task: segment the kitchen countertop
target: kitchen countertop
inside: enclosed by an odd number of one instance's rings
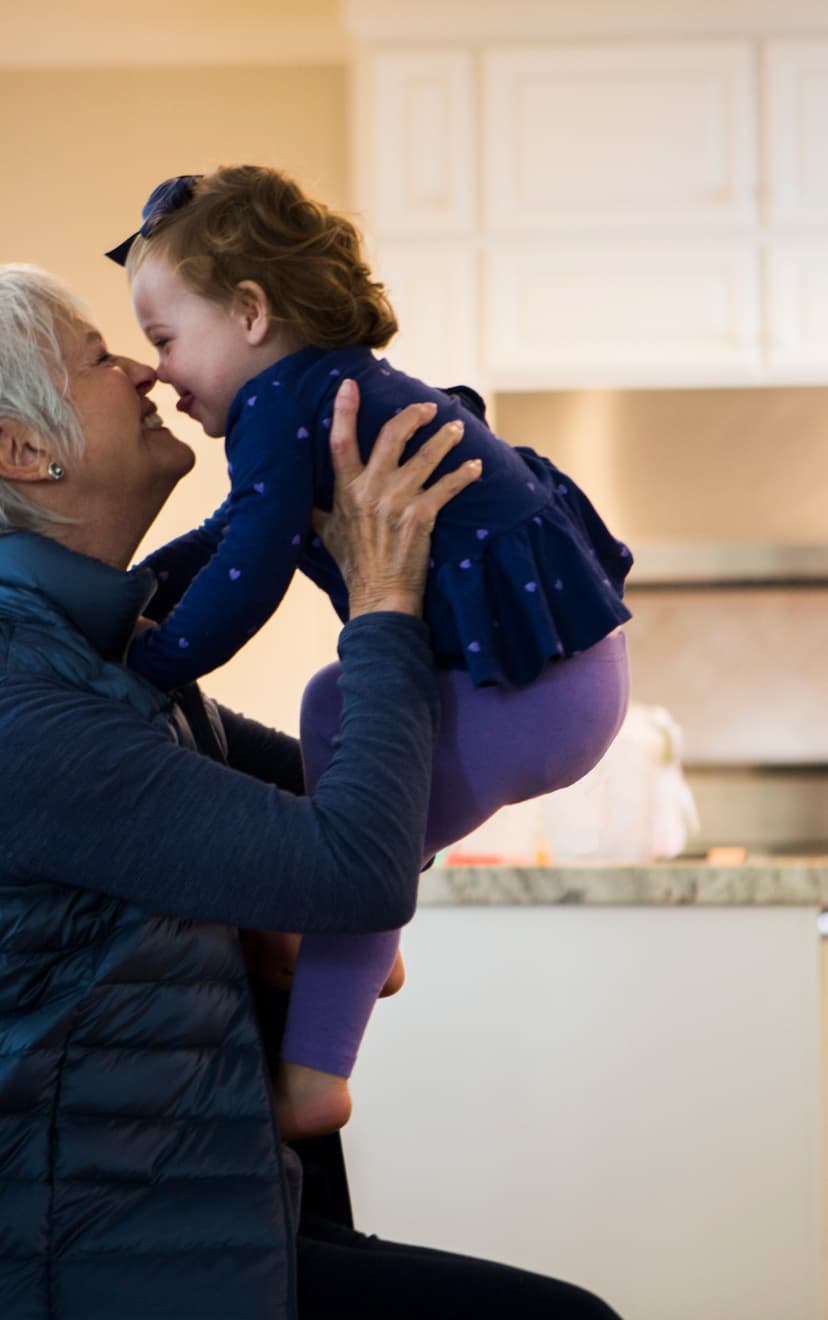
[[[564,863],[560,865],[516,865],[434,866],[420,876],[420,906],[549,906],[560,905],[597,906],[797,906],[828,907],[828,856],[749,856],[744,863],[723,865],[700,859],[683,859],[649,864],[599,863]]]

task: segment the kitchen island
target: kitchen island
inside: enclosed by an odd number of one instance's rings
[[[627,1320],[824,1320],[823,946],[817,923],[828,898],[828,857],[750,858],[741,866],[717,866],[693,859],[650,865],[433,868],[422,876],[420,910],[402,938],[409,978],[402,995],[378,1005],[354,1077],[355,1115],[345,1135],[358,1222],[365,1230],[494,1257],[582,1282],[607,1297]]]

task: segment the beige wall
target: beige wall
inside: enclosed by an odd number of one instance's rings
[[[233,0],[232,6],[225,0],[142,0],[141,5],[113,5],[110,0],[30,0],[16,5],[6,0],[0,67],[15,68],[106,68],[290,63],[316,65],[326,62],[341,63],[346,40],[340,0]]]
[[[90,304],[109,341],[119,351],[146,358],[148,349],[132,320],[124,275],[101,254],[137,227],[136,220],[149,189],[169,174],[205,171],[221,163],[245,160],[278,165],[295,174],[309,190],[337,207],[347,205],[347,79],[344,64],[222,68],[13,71],[0,72],[0,121],[3,125],[0,159],[6,187],[0,218],[0,257],[38,263],[64,276]],[[307,676],[333,656],[338,625],[328,602],[305,580],[295,583],[280,613],[234,662],[208,680],[206,689],[233,706],[295,732],[299,696]],[[195,524],[222,500],[226,485],[222,441],[207,440],[196,425],[176,415],[171,391],[158,387],[160,409],[198,452],[197,469],[173,496],[146,542],[148,548]]]

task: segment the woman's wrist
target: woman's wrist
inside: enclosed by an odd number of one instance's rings
[[[358,647],[379,648],[374,654],[384,653],[386,638],[394,654],[401,640],[408,661],[415,663],[414,653],[431,669],[435,666],[430,631],[423,618],[408,611],[378,609],[355,616],[350,616],[339,635],[338,646],[342,659],[341,646],[349,645],[351,639],[365,635],[370,641],[356,643]]]
[[[418,618],[422,617],[422,596],[420,592],[399,589],[352,591],[349,596],[349,618],[353,619],[367,614],[386,612],[410,615]]]
[[[360,690],[371,685],[378,700],[380,691],[389,683],[397,689],[400,685],[424,696],[432,706],[432,716],[436,724],[439,717],[439,705],[435,680],[435,663],[429,628],[423,619],[410,613],[395,611],[374,611],[348,620],[339,635],[337,649],[343,668],[341,679],[343,690],[353,684]]]

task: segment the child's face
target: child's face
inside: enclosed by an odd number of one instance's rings
[[[170,264],[160,255],[149,255],[138,269],[132,282],[132,299],[136,316],[145,334],[158,353],[158,379],[175,387],[179,397],[177,409],[197,419],[208,436],[224,436],[228,409],[238,389],[264,366],[255,347],[250,344],[243,317],[234,306],[221,304],[199,295],[188,287]]]

